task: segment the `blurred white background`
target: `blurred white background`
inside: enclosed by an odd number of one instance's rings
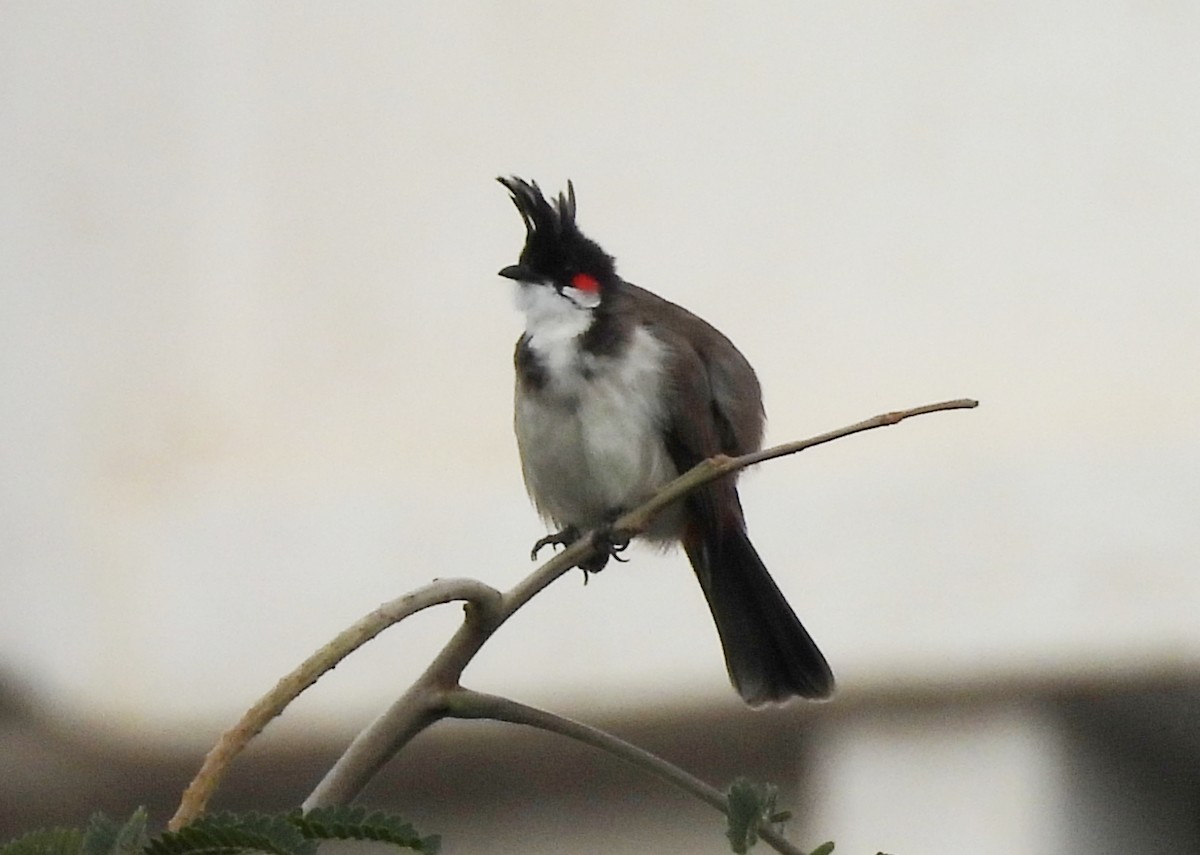
[[[514,261],[524,233],[495,175],[515,173],[554,189],[574,179],[582,228],[616,256],[621,273],[715,322],[747,353],[764,382],[771,443],[802,437],[895,408],[965,395],[982,400],[978,411],[934,415],[768,465],[746,477],[743,493],[756,543],[850,694],[892,684],[1185,669],[1200,666],[1200,450],[1200,157],[1200,5],[1190,2],[648,4],[7,2],[0,31],[0,663],[72,715],[146,735],[211,734],[313,649],[375,605],[438,576],[469,575],[506,588],[528,571],[527,547],[545,531],[525,499],[511,433],[511,349],[521,326],[499,268]],[[470,685],[535,702],[621,706],[730,694],[711,621],[684,558],[641,552],[583,587],[573,575],[552,588],[503,632],[466,674]],[[372,715],[418,672],[458,619],[453,607],[395,630],[304,697],[296,714],[342,722]]]

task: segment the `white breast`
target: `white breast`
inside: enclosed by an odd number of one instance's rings
[[[631,342],[617,357],[599,356],[580,352],[579,337],[591,322],[591,313],[576,305],[564,306],[564,300],[550,288],[536,288],[559,300],[554,313],[535,324],[533,312],[527,312],[529,345],[546,370],[546,382],[536,392],[524,393],[518,385],[514,423],[527,487],[541,513],[557,525],[587,529],[606,522],[614,511],[632,509],[677,474],[661,439],[666,417],[662,402],[666,347],[646,329],[635,328]],[[655,532],[666,537],[674,524],[665,519]]]

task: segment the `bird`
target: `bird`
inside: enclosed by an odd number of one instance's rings
[[[498,275],[515,283],[515,301],[526,325],[515,347],[514,426],[525,487],[542,518],[560,530],[538,541],[533,552],[548,544],[567,545],[589,531],[607,532],[609,549],[580,564],[586,573],[598,571],[628,543],[611,530],[612,521],[698,462],[717,455],[739,456],[761,448],[765,417],[759,380],[749,362],[724,334],[688,310],[620,277],[614,259],[577,227],[575,185],[548,199],[536,182],[503,175],[497,179],[507,190],[527,229],[517,263],[501,268]],[[794,612],[749,539],[734,474],[706,484],[658,515],[641,536],[660,547],[681,544],[700,584],[717,629],[730,681],[743,700],[754,708],[799,697],[820,700],[832,695],[835,679],[825,658]]]

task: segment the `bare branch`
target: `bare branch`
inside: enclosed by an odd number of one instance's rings
[[[789,455],[854,434],[877,428],[891,426],[911,417],[936,412],[977,407],[979,402],[971,399],[957,399],[882,414],[839,429],[812,437],[735,457],[720,456],[704,460],[662,488],[646,503],[615,521],[613,528],[632,535],[644,532],[655,516],[668,506],[698,488],[720,477],[762,462]]]
[[[382,605],[342,632],[282,679],[244,714],[237,724],[225,732],[206,756],[201,768],[184,793],[176,813],[167,826],[172,830],[181,828],[202,813],[230,763],[246,744],[291,702],[347,656],[388,627],[429,606],[464,600],[481,610],[494,611],[500,600],[500,592],[474,579],[446,579],[439,580]]]
[[[487,719],[525,725],[565,736],[607,752],[675,785],[718,810],[725,811],[727,807],[725,798],[719,791],[674,765],[643,749],[597,728],[502,697],[460,688],[447,696],[447,717],[465,719]]]
[[[722,793],[684,770],[648,751],[597,728],[502,697],[461,688],[446,696],[447,717],[467,719],[490,719],[529,726],[568,737],[606,752],[681,789],[728,816],[729,808],[727,799]],[[783,855],[805,855],[772,828],[764,826],[758,829],[758,835]]]
[[[304,809],[350,802],[384,764],[420,731],[451,713],[451,706],[465,697],[482,697],[458,687],[461,673],[497,628],[548,584],[603,548],[593,533],[564,549],[503,595],[478,581],[461,579],[439,581],[389,603],[354,624],[282,680],[223,735],[188,788],[169,827],[175,830],[200,815],[231,759],[283,708],[347,655],[387,627],[426,607],[458,600],[467,601],[465,620],[427,669],[387,711],[361,732],[305,802]],[[870,429],[892,425],[912,416],[941,411],[976,407],[978,402],[962,399],[891,412],[828,433],[734,458],[720,457],[705,460],[658,491],[650,500],[615,521],[614,529],[633,535],[643,532],[655,516],[672,503],[713,480],[746,467]],[[541,726],[532,720],[521,723]],[[762,836],[770,841],[767,829]]]
[[[908,418],[931,413],[962,409],[972,409],[978,407],[979,401],[971,399],[957,399],[912,408],[884,413],[849,426],[832,431],[807,439],[781,445],[733,458],[734,464],[729,471],[733,471],[783,456],[789,455],[854,434],[881,427],[893,426]]]
[[[592,554],[591,538],[582,538],[534,571],[500,598],[495,608],[482,615],[468,610],[465,620],[423,674],[384,712],[358,735],[301,806],[305,809],[349,803],[385,764],[412,738],[445,715],[445,699],[449,691],[456,690],[463,670],[500,625],[542,588]]]

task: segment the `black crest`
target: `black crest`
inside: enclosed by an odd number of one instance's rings
[[[582,234],[576,224],[576,202],[573,184],[568,180],[566,193],[559,193],[556,198],[547,199],[537,184],[512,176],[497,179],[508,191],[526,226],[526,242],[520,256],[521,265],[543,276],[565,282],[576,273],[585,272],[604,284],[615,277],[614,261],[595,243]]]
[[[547,200],[536,182],[528,182],[513,176],[508,178],[500,177],[496,179],[507,189],[524,222],[529,236],[539,233],[559,239],[565,232],[578,230],[575,224],[576,201],[572,182],[568,181],[567,195],[560,193],[553,202]]]

